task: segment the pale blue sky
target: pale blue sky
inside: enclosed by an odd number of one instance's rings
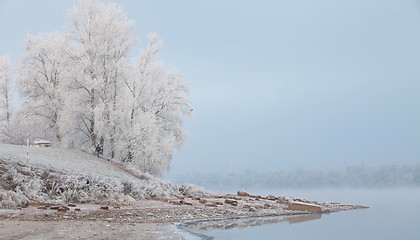
[[[420,2],[411,0],[330,0],[236,1],[228,0],[196,1],[130,1],[115,0],[125,7],[129,18],[136,21],[135,35],[143,42],[149,32],[157,32],[164,41],[165,47],[161,57],[168,67],[180,69],[190,85],[195,117],[185,122],[190,138],[182,151],[176,154],[172,166],[172,174],[187,171],[225,171],[251,169],[263,171],[289,168],[297,166],[339,168],[354,164],[408,163],[420,161]],[[23,42],[26,35],[60,30],[64,27],[66,10],[75,2],[70,0],[19,0],[0,0],[0,28],[1,34],[0,55],[9,54],[15,62],[23,51]]]

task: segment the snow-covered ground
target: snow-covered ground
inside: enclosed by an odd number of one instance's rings
[[[194,221],[202,227],[202,222],[218,219],[235,219],[239,217],[276,216],[303,214],[312,211],[308,209],[290,210],[287,203],[297,201],[302,205],[317,204],[321,212],[331,212],[359,208],[359,206],[334,203],[321,203],[290,197],[252,195],[240,190],[236,194],[214,195],[196,186],[173,184],[135,170],[127,170],[119,165],[83,152],[65,149],[29,147],[0,144],[0,236],[6,236],[11,239],[32,239],[34,234],[41,239],[55,239],[63,235],[74,238],[108,239],[103,236],[109,236],[112,240],[123,234],[125,239],[186,239],[181,232],[177,231],[171,223]],[[35,228],[27,221],[48,222]],[[22,233],[22,227],[27,230]],[[171,235],[175,238],[166,238]]]
[[[179,195],[192,195],[203,196],[207,194],[203,189],[193,185],[173,184],[134,169],[127,169],[122,166],[102,158],[98,158],[94,155],[79,151],[67,149],[34,147],[0,144],[0,208],[12,208],[22,206],[29,202],[40,202],[57,204],[71,202],[123,205],[131,205],[140,199],[167,198]]]
[[[0,144],[0,158],[6,161],[25,164],[38,168],[47,169],[53,169],[59,171],[71,172],[88,174],[92,174],[100,176],[119,179],[123,181],[134,180],[135,177],[120,169],[115,167],[113,164],[91,154],[71,149],[52,148],[43,148],[31,146],[24,146],[4,144]]]

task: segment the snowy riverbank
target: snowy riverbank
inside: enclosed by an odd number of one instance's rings
[[[193,185],[174,184],[140,172],[126,169],[111,162],[74,150],[50,148],[46,149],[0,144],[0,235],[8,239],[37,237],[39,239],[48,239],[63,235],[67,238],[87,238],[112,239],[120,235],[127,239],[158,239],[163,236],[167,239],[168,234],[176,239],[184,239],[173,224],[182,223],[200,223],[223,219],[228,220],[257,217],[290,216],[327,213],[358,208],[360,206],[335,203],[320,203],[300,198],[270,195],[266,196],[253,195],[240,190],[235,194],[217,195]]]
[[[12,209],[0,209],[0,234],[5,239],[53,239],[64,236],[69,239],[114,239],[118,238],[127,239],[190,239],[184,231],[180,231],[175,225],[179,223],[190,228],[201,229],[228,228],[264,224],[278,221],[301,222],[319,218],[322,213],[326,213],[359,208],[359,206],[334,203],[322,203],[289,197],[281,197],[269,196],[265,197],[250,195],[244,196],[245,192],[240,192],[242,196],[230,194],[222,196],[214,196],[206,198],[179,196],[175,199],[143,200],[132,206],[106,206],[94,204],[83,204],[51,205],[32,203],[22,208]],[[305,210],[291,210],[291,201],[313,207],[320,206],[323,212],[309,212]]]

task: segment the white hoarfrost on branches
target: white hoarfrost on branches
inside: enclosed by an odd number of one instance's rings
[[[11,84],[12,78],[13,72],[12,74],[11,64],[10,60],[8,56],[0,56],[0,133],[3,138],[7,138],[6,137],[7,130],[11,121],[12,116],[11,101]]]
[[[24,111],[27,118],[38,126],[44,132],[38,133],[38,137],[47,138],[51,139],[54,138],[54,142],[60,142],[62,137],[62,133],[59,122],[61,119],[65,90],[63,86],[68,64],[68,61],[64,50],[67,44],[67,41],[63,34],[54,33],[52,34],[44,34],[37,36],[29,36],[26,41],[26,50],[21,59],[20,65],[21,83],[20,91],[25,98]]]
[[[129,114],[125,119],[124,128],[120,130],[124,133],[123,143],[129,143],[121,149],[123,161],[134,163],[139,166],[144,172],[157,173],[162,169],[168,169],[173,150],[180,147],[185,139],[184,133],[182,129],[182,117],[191,113],[191,107],[186,97],[188,93],[188,88],[181,74],[176,71],[169,71],[165,69],[162,63],[155,60],[156,56],[161,49],[162,44],[156,34],[151,34],[149,38],[149,45],[140,55],[134,77],[125,82],[129,91],[126,101]]]
[[[136,60],[129,59],[137,40],[132,36],[134,26],[134,22],[127,19],[124,9],[118,5],[94,0],[81,0],[69,11],[66,31],[27,37],[26,50],[17,68],[20,78],[21,94],[25,100],[22,109],[14,115],[19,116],[19,124],[15,123],[15,140],[6,142],[21,143],[24,138],[45,138],[51,141],[57,146],[86,150],[91,150],[97,146],[103,150],[103,156],[151,174],[158,174],[169,168],[174,151],[180,148],[185,141],[185,134],[182,128],[183,117],[190,115],[191,105],[187,99],[188,87],[181,73],[176,70],[168,70],[158,59],[158,55],[162,48],[162,42],[156,34],[151,34],[147,45]]]
[[[92,147],[98,144],[103,145],[106,156],[113,158],[115,154],[116,128],[119,123],[119,114],[120,96],[123,92],[122,85],[128,65],[130,52],[135,43],[132,34],[134,23],[128,20],[123,9],[114,3],[106,4],[93,0],[83,0],[71,10],[69,15],[70,35],[75,50],[68,55],[72,62],[74,76],[71,88],[76,91],[77,107],[73,111],[78,130],[85,135],[84,143]]]

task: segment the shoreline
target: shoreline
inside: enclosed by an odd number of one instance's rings
[[[236,195],[230,194],[219,196],[212,196],[205,198],[201,198],[190,196],[181,196],[171,199],[142,200],[131,206],[106,206],[98,204],[84,204],[72,203],[65,205],[49,205],[38,203],[32,203],[21,209],[0,209],[0,235],[0,239],[33,239],[34,235],[40,237],[34,239],[49,239],[61,237],[76,239],[112,239],[122,235],[126,239],[167,239],[168,234],[175,239],[191,239],[185,234],[191,229],[201,230],[222,229],[230,229],[236,227],[244,227],[286,221],[294,223],[319,219],[323,214],[341,211],[364,208],[361,206],[336,203],[321,203],[290,197],[277,197],[270,195],[266,197],[241,193]],[[300,210],[293,210],[293,204],[307,206],[310,211]],[[313,207],[318,207],[322,211],[314,211]]]

